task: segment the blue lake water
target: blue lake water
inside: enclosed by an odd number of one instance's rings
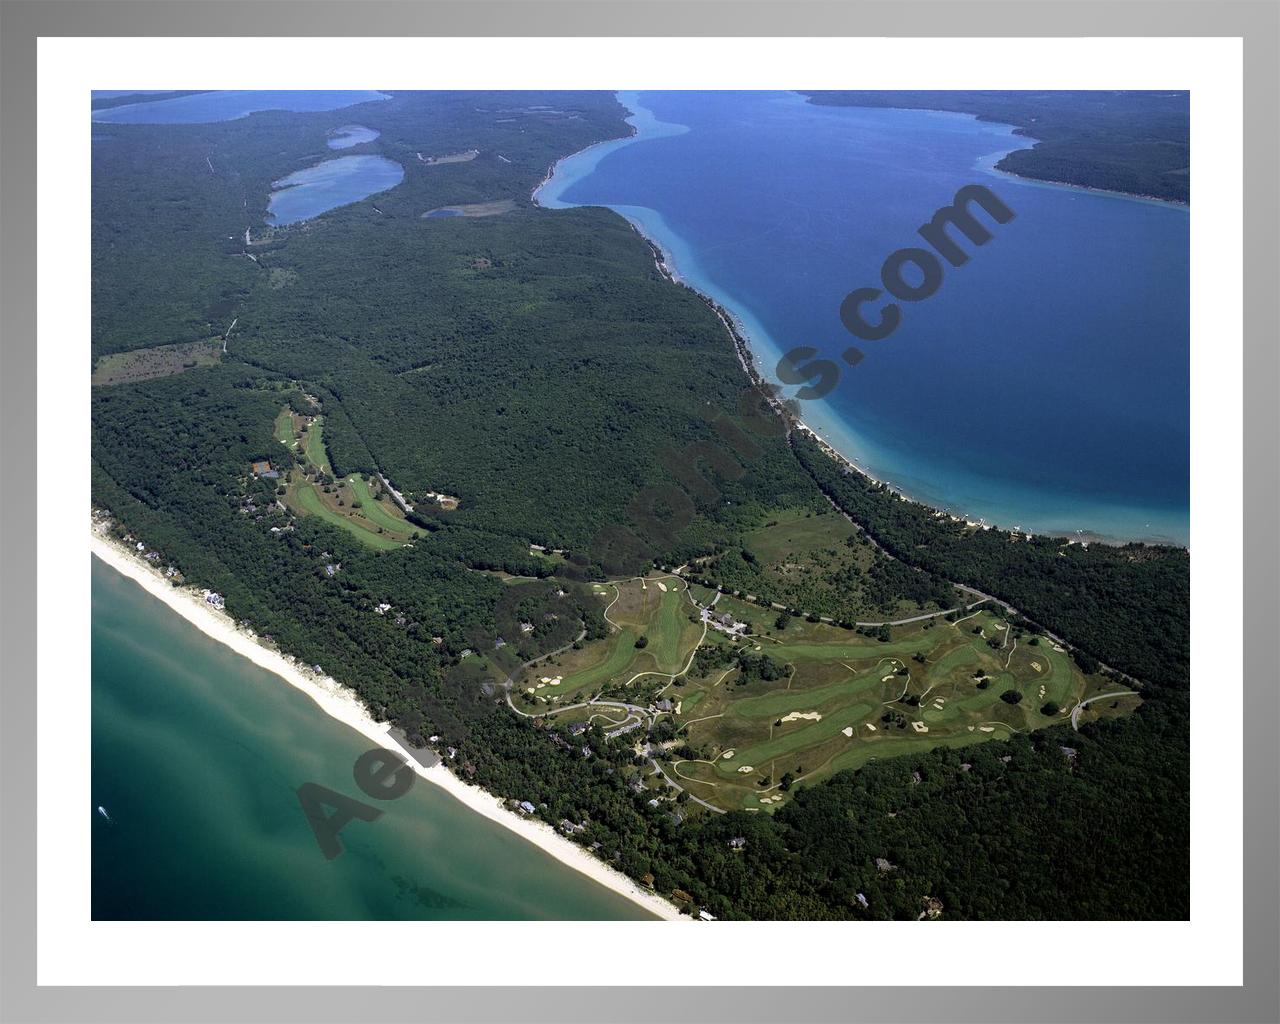
[[[314,112],[338,109],[360,103],[390,99],[387,94],[370,90],[284,91],[274,90],[247,90],[243,91],[220,91],[92,111],[92,118],[94,122],[125,124],[162,124],[209,123],[238,119],[259,111],[276,110],[300,112]],[[148,90],[132,90],[127,93],[115,91],[116,95],[144,92]],[[110,92],[96,91],[94,96],[107,97]]]
[[[646,93],[620,93],[638,133],[633,138],[606,143],[564,160],[537,198],[545,206],[602,205],[616,209],[662,246],[676,275],[730,309],[750,341],[760,370],[771,380],[781,352],[806,344],[841,365],[840,385],[823,400],[803,402],[802,417],[841,451],[912,497],[988,523],[1047,531],[1186,543],[1189,531],[1189,215],[1184,207],[1026,181],[990,169],[1000,154],[1029,144],[1004,126],[942,112],[814,106],[795,93]],[[855,287],[879,287],[881,262],[901,247],[925,245],[915,231],[967,183],[985,184],[1016,214],[980,249],[959,238],[971,259],[958,269],[946,264],[940,290],[925,301],[902,304],[902,323],[890,337],[873,343],[851,336],[839,319],[840,302]],[[852,344],[866,353],[862,363],[847,368],[839,357]]]
[[[275,190],[269,198],[267,222],[273,225],[286,225],[310,219],[328,210],[354,202],[393,187],[404,179],[404,169],[400,164],[377,155],[355,155],[335,158],[296,172],[273,183]]]
[[[328,148],[333,149],[344,149],[375,140],[381,134],[376,130],[360,125],[347,125],[335,130],[328,141]]]

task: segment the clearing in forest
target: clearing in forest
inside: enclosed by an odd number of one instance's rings
[[[285,502],[298,514],[316,516],[345,531],[367,545],[383,551],[401,547],[417,535],[417,529],[405,520],[398,506],[383,491],[381,484],[354,473],[344,479],[333,479],[331,466],[323,442],[323,417],[292,417],[289,421],[289,434],[295,427],[302,430],[303,465],[294,468],[286,478]],[[284,441],[286,432],[282,422],[287,410],[276,420],[276,436]],[[299,446],[295,439],[294,450]]]
[[[222,338],[166,345],[109,354],[99,358],[93,370],[91,381],[93,386],[103,386],[144,381],[170,376],[203,366],[215,365],[221,358]]]

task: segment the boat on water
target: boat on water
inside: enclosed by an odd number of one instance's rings
[[[97,812],[108,822],[113,822],[113,820],[103,805],[99,805],[97,808]]]

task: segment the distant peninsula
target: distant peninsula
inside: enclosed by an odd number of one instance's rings
[[[1115,90],[1020,92],[954,90],[908,91],[805,91],[800,93],[819,105],[929,109],[973,114],[980,120],[1014,125],[1017,134],[1036,140],[1034,147],[1007,153],[996,165],[996,169],[1032,179],[1189,204],[1189,93]]]

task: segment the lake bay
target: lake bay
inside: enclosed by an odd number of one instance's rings
[[[731,310],[749,339],[761,371],[771,380],[782,352],[805,345],[841,366],[839,385],[825,399],[802,402],[801,417],[871,474],[936,507],[1005,527],[1186,543],[1189,528],[1189,215],[1185,207],[1023,180],[990,169],[1002,153],[1030,144],[1006,126],[943,112],[815,106],[796,93],[620,93],[638,131],[634,138],[601,144],[562,162],[537,197],[545,206],[603,205],[620,212],[662,246],[677,276]],[[962,267],[946,266],[940,290],[926,301],[903,304],[903,322],[887,340],[868,342],[852,336],[840,322],[839,306],[852,289],[880,285],[881,262],[900,247],[925,245],[915,231],[970,182],[987,186],[1016,214],[981,249],[960,239],[970,257]],[[853,344],[866,354],[857,366],[845,366],[840,355]]]

